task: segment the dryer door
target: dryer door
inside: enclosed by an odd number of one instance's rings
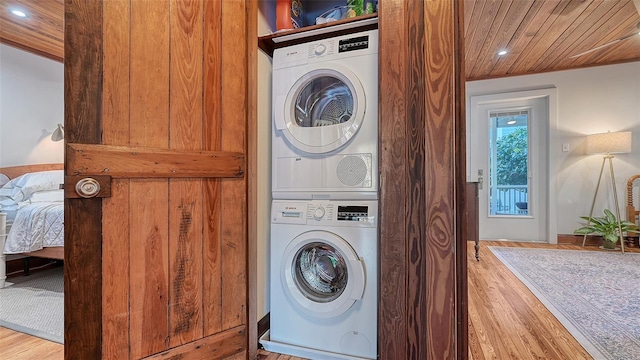
[[[300,77],[293,85],[285,97],[280,94],[274,94],[279,100],[274,103],[274,121],[276,129],[282,132],[288,141],[296,148],[305,152],[318,154],[333,151],[348,143],[356,134],[361,127],[365,117],[366,99],[363,87],[353,72],[339,65],[331,65],[331,68],[318,67],[310,70]]]
[[[336,234],[324,231],[309,231],[298,236],[289,243],[283,255],[281,267],[281,274],[284,291],[287,296],[297,308],[306,314],[320,318],[329,318],[338,316],[348,311],[355,302],[362,298],[365,284],[365,275],[364,266],[351,246],[342,238]]]

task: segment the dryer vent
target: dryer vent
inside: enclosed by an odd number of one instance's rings
[[[360,184],[366,179],[368,171],[367,165],[365,161],[359,156],[352,156],[346,156],[338,163],[337,168],[337,176],[341,183],[348,186],[355,186]]]

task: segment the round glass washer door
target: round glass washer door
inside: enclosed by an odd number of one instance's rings
[[[329,318],[339,316],[345,312],[358,300],[362,298],[365,284],[365,274],[363,265],[354,250],[344,239],[337,235],[326,231],[309,231],[298,236],[291,241],[285,250],[282,260],[281,271],[282,282],[285,292],[299,310],[309,315],[320,318]]]
[[[275,105],[274,114],[276,129],[282,131],[286,139],[296,148],[309,153],[326,153],[337,149],[345,145],[354,137],[361,126],[365,117],[366,101],[364,90],[360,82],[354,74],[347,69],[333,64],[331,69],[320,68],[309,71],[299,78],[292,86],[283,103]]]

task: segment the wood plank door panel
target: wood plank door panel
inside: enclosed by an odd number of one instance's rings
[[[220,6],[220,44],[218,48],[220,60],[220,96],[217,100],[221,105],[219,122],[220,150],[234,152],[241,151],[245,152],[247,147],[246,140],[247,127],[246,122],[247,106],[245,98],[247,91],[247,40],[247,24],[233,20],[245,16],[246,12],[244,1],[222,1],[216,6]],[[247,200],[247,183],[226,178],[220,180],[220,203],[216,205],[221,213],[220,232],[221,247],[220,252],[225,255],[220,257],[221,273],[221,326],[223,330],[246,324],[247,304],[238,302],[237,298],[247,298],[247,242],[238,242],[238,238],[246,239]],[[252,38],[256,39],[256,34],[251,34]]]
[[[66,199],[65,254],[65,355],[66,359],[219,358],[248,356],[247,235],[247,186],[246,165],[248,41],[237,41],[246,38],[248,5],[244,0],[119,0],[99,1],[65,0],[66,52],[65,66],[66,184],[68,193],[78,177],[112,178],[105,198]]]
[[[378,334],[380,359],[467,359],[467,309],[465,198],[465,168],[463,14],[463,2],[455,0],[385,0],[380,3],[379,13],[380,47],[380,88],[385,93],[380,98],[380,174],[381,178],[380,203],[380,293]]]

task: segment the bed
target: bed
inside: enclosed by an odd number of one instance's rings
[[[63,164],[43,164],[0,168],[0,250],[0,288],[4,287],[6,278],[6,262],[7,256],[16,255],[45,258],[60,260],[64,260],[64,191],[61,185],[64,181]]]

